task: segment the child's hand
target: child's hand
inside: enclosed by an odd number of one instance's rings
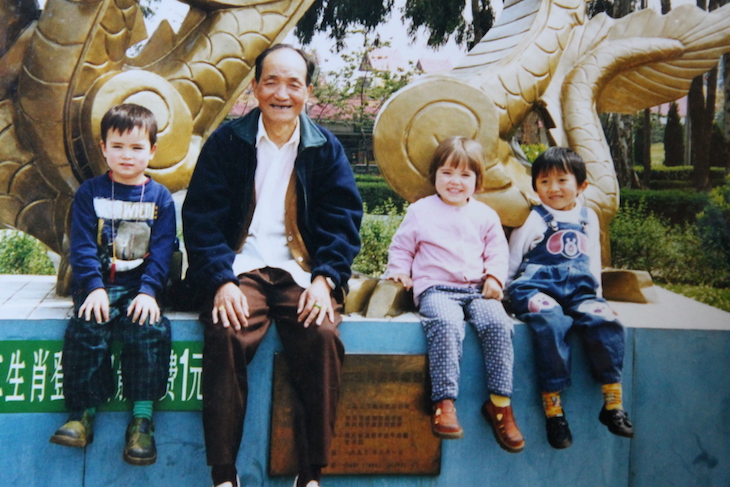
[[[503,292],[502,287],[498,280],[492,276],[488,276],[485,281],[483,288],[482,294],[485,298],[490,299],[502,300],[503,296]]]
[[[161,313],[156,300],[151,296],[140,292],[135,298],[130,305],[127,312],[127,316],[132,316],[132,321],[143,325],[149,316],[150,324],[154,324],[159,321]]]
[[[98,288],[88,294],[84,302],[79,309],[78,315],[79,319],[83,316],[86,321],[90,321],[92,313],[97,323],[100,324],[109,320],[109,300],[107,292],[104,288]]]
[[[412,286],[412,281],[411,277],[405,274],[401,273],[397,273],[390,276],[386,279],[402,283],[406,290],[410,290]]]

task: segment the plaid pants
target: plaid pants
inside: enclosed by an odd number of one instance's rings
[[[111,340],[122,339],[121,366],[124,397],[131,401],[160,399],[166,393],[171,347],[170,321],[164,316],[155,324],[150,324],[148,319],[143,325],[133,322],[131,318],[126,316],[128,307],[137,294],[139,287],[108,286],[106,290],[110,301],[109,321],[98,324],[93,317],[90,321],[78,317],[78,311],[87,295],[74,296],[74,315],[69,322],[65,335],[62,363],[64,374],[64,392],[67,409],[79,410],[97,406],[107,401],[116,391],[116,380],[111,361]]]

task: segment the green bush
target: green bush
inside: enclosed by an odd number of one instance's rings
[[[354,271],[375,277],[381,276],[387,269],[388,251],[392,238],[402,221],[405,209],[399,210],[396,205],[389,201],[381,207],[374,208],[372,213],[365,213],[360,232],[362,243],[362,248],[355,260],[352,267]]]
[[[535,159],[546,150],[547,150],[547,146],[543,144],[521,144],[520,146],[527,159],[531,164]]]
[[[655,215],[671,224],[677,225],[685,223],[694,223],[697,214],[703,211],[709,199],[707,194],[683,190],[652,190],[622,189],[620,193],[621,207],[636,207],[643,203],[645,213]]]
[[[55,269],[52,262],[46,252],[46,248],[35,238],[27,234],[18,231],[10,230],[2,230],[0,233],[0,274],[20,274],[43,275],[51,275],[55,274]]]
[[[716,231],[718,222],[716,213],[712,213],[711,221],[706,224],[702,223],[702,217],[698,218],[698,224],[672,224],[650,211],[643,201],[634,206],[623,206],[611,223],[610,230],[612,265],[618,268],[625,268],[648,271],[658,282],[688,284],[720,287],[730,285],[730,262],[723,252],[724,245],[730,245],[730,238]],[[712,228],[714,232],[709,232],[708,227]]]
[[[366,181],[357,183],[358,189],[365,205],[369,208],[373,209],[374,214],[379,214],[378,211],[384,211],[388,204],[392,205],[400,211],[406,205],[406,201],[391,188],[383,179],[379,181],[370,182]]]

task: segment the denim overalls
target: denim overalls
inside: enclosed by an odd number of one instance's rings
[[[582,336],[595,378],[602,384],[621,382],[625,340],[623,327],[604,299],[597,297],[598,283],[591,272],[588,239],[585,231],[588,221],[586,208],[582,207],[580,224],[557,222],[551,213],[541,205],[533,208],[544,220],[548,227],[543,240],[525,255],[514,280],[507,289],[512,311],[533,330],[538,378],[543,392],[560,392],[570,386],[570,347],[566,339],[567,334],[574,326],[582,332]]]

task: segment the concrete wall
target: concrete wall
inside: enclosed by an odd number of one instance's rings
[[[516,353],[514,410],[528,445],[521,454],[508,454],[499,448],[478,409],[486,397],[483,365],[474,332],[470,330],[465,340],[460,397],[457,404],[465,436],[462,440],[443,441],[441,472],[439,476],[333,476],[324,478],[325,486],[470,486],[505,485],[528,486],[726,486],[730,485],[730,331],[628,328],[625,373],[625,403],[635,424],[636,437],[632,440],[611,436],[597,418],[602,402],[600,386],[592,380],[582,349],[576,345],[573,363],[573,387],[562,396],[575,444],[567,450],[553,450],[546,441],[538,391],[534,379],[531,338],[527,326],[517,325],[514,343]],[[0,486],[46,487],[157,486],[210,486],[199,412],[156,412],[158,463],[149,467],[131,467],[121,460],[128,412],[101,411],[97,416],[94,443],[84,450],[51,445],[47,439],[66,418],[66,413],[7,413],[0,395]],[[268,478],[268,447],[273,354],[281,348],[276,333],[269,333],[252,364],[250,401],[242,450],[237,461],[243,486],[290,486],[291,477]],[[418,321],[369,321],[348,319],[340,327],[348,354],[419,354],[425,352],[425,341]],[[0,320],[0,340],[62,340],[65,320]],[[201,340],[197,321],[173,320],[173,341]],[[0,370],[6,370],[9,358],[5,357]]]

